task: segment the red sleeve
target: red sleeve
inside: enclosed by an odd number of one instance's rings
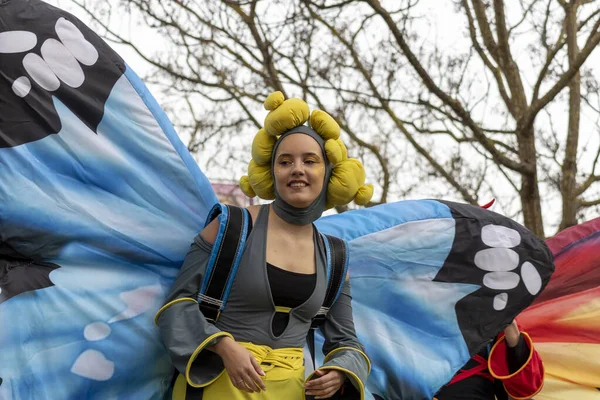
[[[507,359],[507,344],[503,333],[490,352],[488,363],[488,369],[493,377],[502,381],[505,389],[510,396],[516,400],[522,400],[529,399],[538,394],[542,390],[544,375],[544,367],[541,358],[534,348],[532,340],[526,332],[521,332],[529,351],[529,356],[525,364],[518,370],[514,373],[510,374]]]

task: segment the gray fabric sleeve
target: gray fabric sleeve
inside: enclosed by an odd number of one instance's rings
[[[205,386],[218,377],[224,368],[223,363],[219,355],[204,348],[215,344],[219,338],[229,335],[208,322],[200,311],[196,296],[201,286],[203,274],[205,273],[212,246],[199,235],[194,240],[168,296],[164,306],[158,311],[155,321],[159,327],[161,336],[175,368],[183,375],[191,386],[198,387]]]
[[[322,368],[332,367],[343,371],[353,386],[346,385],[343,398],[364,398],[364,390],[370,370],[370,362],[367,357],[363,346],[356,337],[352,314],[350,283],[346,280],[339,298],[330,309],[325,322],[320,328],[324,336],[325,340],[323,347],[325,358]],[[349,391],[356,392],[353,396]]]

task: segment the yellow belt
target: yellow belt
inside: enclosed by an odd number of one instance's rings
[[[293,400],[297,399],[301,400],[305,399],[303,386],[305,377],[303,350],[299,348],[289,348],[273,349],[269,347],[246,342],[237,342],[250,351],[266,375],[261,377],[268,390],[257,393],[249,393],[238,389],[234,387],[226,371],[221,374],[218,378],[204,389],[202,400],[220,400],[224,399],[239,400],[273,400],[288,399]],[[179,375],[176,382],[173,393],[173,399],[185,399],[186,383],[184,375]]]

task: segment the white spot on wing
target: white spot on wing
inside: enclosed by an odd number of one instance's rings
[[[106,357],[101,352],[94,350],[86,350],[79,356],[71,368],[71,372],[82,377],[98,381],[105,381],[111,378],[114,373],[114,363],[106,359]]]
[[[508,248],[518,246],[521,241],[521,236],[517,231],[510,228],[499,225],[487,225],[482,228],[481,237],[482,241],[487,245],[491,247]]]
[[[517,253],[513,250],[505,248],[492,248],[479,251],[475,254],[474,261],[475,265],[481,269],[487,271],[510,271],[518,267],[519,257]]]
[[[500,290],[507,290],[515,288],[518,284],[520,280],[519,275],[515,273],[511,272],[491,272],[484,275],[483,284],[487,287],[491,289]]]
[[[6,32],[0,32],[0,53],[18,53],[28,51],[35,47],[37,43],[37,39],[36,35],[32,32],[26,31],[8,31]]]
[[[104,339],[110,335],[111,331],[110,326],[103,322],[95,322],[87,325],[84,329],[84,336],[86,340],[91,341],[96,341]]]
[[[95,47],[90,42],[86,40],[81,31],[71,22],[62,17],[58,19],[55,29],[60,40],[76,59],[83,64],[87,66],[93,65],[98,60],[99,55]]]
[[[500,311],[503,310],[506,306],[508,299],[508,294],[506,293],[500,293],[494,297],[493,304],[493,306],[496,311]]]
[[[131,291],[121,293],[120,298],[126,303],[127,307],[126,309],[109,320],[108,323],[112,323],[127,319],[133,318],[145,312],[154,306],[154,302],[157,296],[159,296],[162,292],[161,286],[157,284],[158,285],[144,286]]]
[[[14,81],[12,87],[13,92],[18,96],[22,98],[26,96],[30,93],[31,88],[31,84],[30,80],[26,77],[25,76],[21,76]]]
[[[48,39],[41,45],[41,54],[48,65],[60,80],[61,80],[70,87],[76,88],[82,85],[85,79],[84,73],[80,65],[76,59],[62,43],[54,39]]]
[[[45,61],[38,54],[30,53],[23,58],[23,66],[32,79],[44,89],[48,91],[54,91],[58,89],[60,85],[60,81]]]
[[[542,285],[542,281],[540,276],[536,268],[529,262],[525,262],[521,268],[521,276],[526,287],[530,294],[535,295],[540,291]]]

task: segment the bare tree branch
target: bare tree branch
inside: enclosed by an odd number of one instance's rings
[[[380,97],[379,92],[370,75],[360,60],[358,55],[350,43],[339,34],[334,28],[315,13],[311,11],[311,15],[317,20],[327,27],[331,32],[349,51],[353,59],[355,64],[367,82],[373,94],[378,97],[382,107],[390,117],[394,123],[420,155],[427,159],[431,166],[451,184],[453,188],[459,192],[465,200],[472,204],[476,204],[476,200],[472,196],[464,187],[457,182],[455,178],[448,173],[414,138],[384,99]]]
[[[467,0],[460,0],[468,20],[469,32],[473,45],[478,54],[486,66],[492,73],[496,81],[500,93],[508,109],[514,114],[515,111],[510,97],[506,90],[502,74],[499,68],[492,64],[491,60],[489,58],[485,53],[478,40],[474,20]]]
[[[591,53],[597,46],[600,42],[600,32],[597,30],[600,25],[600,18],[593,27],[593,32],[589,37],[584,47],[579,53],[575,59],[567,72],[563,74],[550,90],[540,99],[535,100],[532,104],[530,109],[519,124],[521,126],[525,128],[531,126],[540,110],[550,103],[568,84],[571,79],[578,73],[579,69],[587,59]]]
[[[427,88],[455,112],[471,130],[473,134],[478,141],[492,156],[494,161],[518,172],[527,172],[530,167],[521,164],[513,160],[506,157],[498,151],[471,117],[458,101],[452,98],[442,91],[434,82],[418,60],[405,41],[403,36],[387,11],[381,7],[380,3],[376,0],[366,0],[367,3],[381,16],[409,61],[423,81]]]
[[[597,198],[599,199],[588,201],[582,200],[580,203],[580,204],[582,208],[586,208],[600,205],[600,198]]]

